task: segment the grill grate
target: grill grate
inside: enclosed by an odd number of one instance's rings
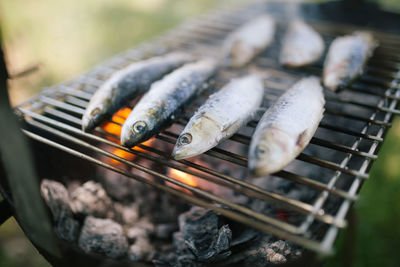
[[[14,109],[23,117],[27,127],[23,130],[26,135],[33,139],[101,166],[173,194],[197,205],[212,209],[226,216],[260,230],[294,242],[307,248],[326,254],[332,252],[332,246],[339,229],[346,226],[345,217],[352,203],[358,199],[358,192],[364,180],[368,179],[368,172],[395,114],[399,114],[397,107],[400,96],[400,37],[389,33],[373,31],[380,43],[363,76],[351,86],[338,94],[326,92],[326,112],[315,136],[305,151],[287,168],[273,175],[314,192],[312,199],[301,200],[257,186],[248,181],[225,174],[204,163],[226,164],[242,171],[246,170],[247,162],[246,153],[252,131],[256,125],[256,121],[249,122],[245,133],[239,132],[224,144],[205,153],[203,161],[184,160],[176,161],[170,158],[171,151],[143,144],[131,149],[122,146],[106,137],[120,138],[97,127],[94,134],[81,132],[81,117],[93,93],[112,73],[135,61],[172,50],[186,50],[196,54],[215,56],[225,35],[245,21],[265,10],[262,2],[235,9],[220,8],[184,24],[149,42],[127,51],[96,67],[91,71],[75,79],[52,87]],[[109,152],[113,147],[169,168],[178,170],[253,198],[268,202],[277,207],[286,209],[298,219],[293,222],[274,216],[258,212],[244,205],[238,204],[203,189],[191,186],[144,166],[117,156]],[[321,75],[323,59],[312,66],[297,70],[284,70],[277,62],[279,41],[246,68],[236,71],[224,70],[212,81],[213,87],[218,88],[232,78],[251,69],[265,73],[266,106],[299,78],[310,74]],[[323,36],[328,44],[335,36],[348,33],[358,28],[350,25],[339,25],[322,21],[309,21]],[[188,117],[181,117],[169,128],[156,136],[157,142],[173,145]],[[111,158],[121,162],[123,166],[110,164],[103,158]],[[159,180],[146,179],[143,173],[149,174]],[[137,171],[129,171],[126,167],[133,168]],[[304,175],[304,169],[312,171]],[[242,149],[233,149],[236,145]]]

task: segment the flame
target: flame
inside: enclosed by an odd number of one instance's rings
[[[169,176],[174,179],[184,183],[190,186],[194,187],[198,187],[198,185],[195,177],[189,174],[176,169],[170,168],[169,171]],[[191,193],[191,192],[176,185],[167,182],[167,184],[171,186],[187,192]]]
[[[111,152],[115,155],[125,159],[131,161],[136,158],[136,155],[124,150],[118,149],[120,148],[116,148]],[[154,140],[154,138],[152,138],[142,143],[140,143],[147,146],[151,146]],[[109,163],[116,165],[118,165],[122,164],[121,162],[112,158],[110,158],[109,161]],[[146,150],[141,148],[141,147],[136,146],[132,148],[132,149],[136,151],[146,152]]]
[[[112,117],[112,122],[108,122],[104,123],[101,127],[104,131],[119,137],[121,133],[122,126],[132,110],[132,109],[125,107],[115,113]],[[131,161],[137,156],[127,151],[115,148],[110,152],[117,156],[125,159]],[[107,139],[116,143],[120,144],[120,140],[118,138],[111,136],[106,136]],[[108,158],[108,162],[114,165],[121,165],[122,163],[112,158]],[[151,146],[155,138],[152,138],[142,143],[142,144],[147,146]],[[145,152],[146,150],[136,146],[134,150],[138,151]]]
[[[132,109],[125,107],[116,112],[112,117],[112,122],[107,122],[102,125],[102,129],[111,134],[118,136],[120,136],[121,132],[122,126],[132,110]],[[115,141],[115,138],[111,138],[114,139],[111,141]],[[118,123],[120,124],[115,124]]]

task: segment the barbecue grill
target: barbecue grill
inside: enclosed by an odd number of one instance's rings
[[[373,161],[377,159],[380,147],[395,115],[400,114],[397,108],[400,97],[400,37],[396,34],[368,28],[379,41],[379,46],[369,62],[363,75],[353,84],[337,94],[326,91],[326,109],[324,118],[309,146],[290,166],[272,176],[284,179],[313,192],[312,197],[306,200],[297,199],[271,191],[256,184],[254,179],[246,178],[247,156],[245,152],[257,121],[250,122],[244,131],[234,135],[223,145],[210,150],[203,155],[200,161],[191,159],[176,161],[170,157],[170,150],[162,149],[175,143],[180,131],[189,119],[186,115],[189,110],[175,120],[173,125],[155,136],[156,144],[168,144],[164,146],[141,144],[133,148],[122,147],[115,139],[120,140],[118,136],[98,127],[93,134],[81,131],[81,118],[90,98],[99,86],[114,72],[136,61],[175,50],[185,51],[204,56],[216,56],[226,35],[249,19],[271,8],[265,2],[258,2],[234,8],[218,8],[209,13],[186,22],[180,26],[152,40],[116,56],[75,79],[53,86],[13,109],[21,119],[23,133],[34,141],[34,146],[72,155],[85,164],[100,166],[147,184],[159,190],[168,192],[193,204],[207,208],[256,229],[276,236],[322,254],[332,253],[332,247],[339,230],[347,226],[346,217],[353,203],[357,201],[360,188],[367,177]],[[259,56],[247,67],[237,70],[223,69],[209,84],[215,90],[242,73],[255,71],[263,74],[266,91],[264,106],[276,99],[299,78],[311,75],[321,75],[323,59],[311,66],[293,70],[284,69],[278,63],[279,40]],[[160,172],[112,153],[116,148],[143,160],[186,173],[213,186],[228,188],[236,193],[267,202],[286,211],[294,221],[263,213],[211,192],[208,188],[197,187],[178,180],[167,173]],[[321,34],[328,45],[337,36],[349,33],[361,27],[318,19],[307,21]],[[213,166],[224,163],[237,171],[237,175],[223,173]],[[285,24],[285,11],[273,12],[281,26]],[[107,123],[121,126],[120,122],[110,119]],[[281,40],[282,30],[278,30],[276,39]],[[120,164],[111,164],[108,158],[116,160]],[[38,165],[49,165],[39,160]],[[148,174],[155,179],[148,179]]]

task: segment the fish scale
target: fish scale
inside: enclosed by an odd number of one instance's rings
[[[191,56],[185,53],[179,52],[173,52],[166,55],[153,58],[133,63],[127,67],[115,73],[108,79],[101,86],[91,98],[89,103],[82,118],[82,129],[85,131],[91,131],[97,126],[105,120],[109,118],[117,111],[135,97],[149,88],[152,82],[158,80],[174,69],[192,60]]]
[[[201,154],[217,145],[224,140],[230,137],[253,118],[262,102],[263,98],[264,90],[261,78],[256,75],[250,75],[240,78],[234,79],[220,90],[209,97],[207,101],[196,111],[187,124],[177,141],[172,154],[175,159],[182,159],[195,156]]]
[[[160,131],[182,107],[190,103],[194,97],[201,93],[206,88],[202,85],[216,72],[218,66],[216,61],[210,59],[207,59],[196,62],[187,64],[167,75],[161,80],[153,84],[150,89],[140,100],[133,109],[122,127],[121,136],[121,142],[124,146],[131,147],[146,140],[156,133]]]
[[[325,101],[319,79],[316,77],[308,77],[299,81],[281,96],[263,115],[258,124],[251,140],[249,151],[248,161],[249,169],[258,176],[265,175],[276,172],[282,169],[292,161],[305,147],[309,142],[314,134],[323,115]]]

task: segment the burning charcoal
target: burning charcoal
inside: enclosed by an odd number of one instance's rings
[[[115,213],[115,217],[114,217],[117,222],[119,222],[124,225],[132,225],[136,223],[139,217],[139,214],[138,205],[134,203],[132,203],[128,205],[123,205],[119,203],[115,203],[114,206]]]
[[[90,215],[103,218],[110,217],[108,218],[113,218],[113,213],[112,202],[101,185],[92,181],[88,181],[74,191],[71,196],[72,199],[71,206],[74,213],[82,215]]]
[[[65,187],[61,183],[44,179],[41,184],[41,194],[50,209],[54,219],[55,223],[55,231],[58,236],[63,239],[69,241],[73,241],[77,239],[79,228],[79,223],[73,218],[73,214],[69,202],[70,201],[68,193]]]
[[[128,249],[128,243],[123,233],[122,227],[118,224],[110,219],[99,219],[88,215],[85,220],[79,239],[78,244],[81,249],[88,253],[98,253],[106,255],[111,258],[119,258],[123,256],[127,253]]]
[[[130,246],[128,253],[128,258],[133,261],[151,261],[154,257],[155,253],[155,249],[150,243],[149,239],[147,238],[139,237],[141,238],[137,238],[134,244]]]
[[[213,211],[198,207],[194,207],[187,212],[180,215],[179,218],[179,228],[185,243],[189,250],[196,256],[196,260],[203,262],[209,262],[219,260],[230,255],[232,253],[227,249],[229,249],[232,236],[232,233],[228,225],[219,226],[221,223],[220,217]]]

